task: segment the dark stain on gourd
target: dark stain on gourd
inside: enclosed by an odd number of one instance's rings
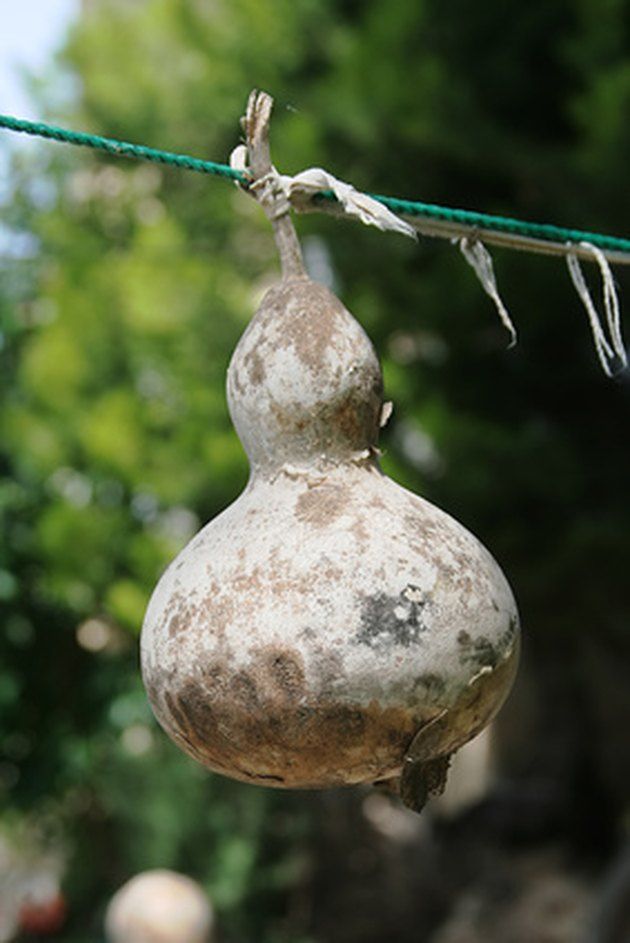
[[[401,753],[422,720],[399,708],[383,708],[375,703],[368,706],[337,703],[288,704],[284,702],[273,705],[257,697],[253,677],[245,685],[243,672],[230,680],[231,701],[216,697],[196,680],[169,678],[168,685],[158,679],[148,691],[155,712],[163,727],[200,762],[210,768],[247,781],[287,786],[314,787],[332,783],[343,784],[356,766],[358,779],[365,776],[364,750],[371,754],[374,780],[387,769],[389,752],[393,748]],[[286,663],[278,673],[284,674]]]
[[[501,662],[505,651],[509,651],[513,646],[517,638],[519,629],[518,620],[511,618],[507,629],[494,643],[485,635],[480,635],[474,638],[465,630],[459,631],[457,641],[460,648],[460,661],[462,665],[471,665],[478,670],[488,668],[493,670],[497,668]]]
[[[280,340],[280,346],[293,347],[297,356],[305,366],[313,368],[320,365],[328,349],[334,344],[335,336],[339,330],[343,330],[343,322],[345,318],[345,309],[339,300],[323,286],[319,285],[313,290],[314,284],[302,279],[291,283],[284,282],[269,291],[266,299],[271,321],[276,321],[278,311],[285,312],[290,305],[292,315],[285,324],[285,329]]]
[[[385,707],[375,702],[354,706],[323,695],[316,700],[293,697],[302,681],[292,654],[270,651],[255,659],[250,669],[231,673],[229,665],[216,663],[200,677],[178,677],[169,672],[162,680],[159,668],[147,692],[161,725],[199,762],[219,772],[254,783],[307,788],[370,779],[375,781],[391,773],[391,750],[403,757],[413,741],[414,758],[423,762],[449,753],[485,725],[494,712],[488,690],[479,682],[464,690],[457,704],[448,712],[425,696],[417,712],[407,708]],[[517,651],[491,674],[490,688],[502,687],[515,670]],[[445,689],[440,677],[426,674],[416,682],[426,694],[430,691],[438,702]]]
[[[261,385],[264,381],[266,377],[266,372],[264,362],[257,350],[254,349],[243,359],[248,369],[249,381],[254,385]]]
[[[460,659],[462,664],[470,663],[482,667],[486,667],[495,668],[501,658],[495,647],[487,637],[481,635],[473,640],[466,631],[461,631],[458,635],[457,640],[462,649],[462,654]]]
[[[168,635],[171,639],[177,636],[180,632],[186,628],[186,623],[181,614],[177,613],[169,620]]]
[[[298,497],[295,507],[295,513],[298,520],[316,527],[330,524],[341,515],[348,501],[348,492],[339,486],[323,484],[308,490]]]
[[[414,681],[413,690],[414,695],[420,699],[426,699],[426,703],[433,703],[438,701],[443,697],[446,687],[444,679],[435,673],[429,672],[424,672]]]
[[[322,422],[328,429],[330,437],[344,440],[352,447],[358,450],[374,448],[377,441],[380,422],[380,412],[383,392],[380,374],[373,376],[370,389],[360,391],[360,395],[354,393],[325,404],[321,409]]]
[[[187,601],[179,594],[175,594],[164,616],[167,627],[168,638],[173,639],[189,628],[193,621],[197,612],[197,607],[193,604]]]
[[[264,654],[261,660],[261,670],[266,681],[270,683],[274,695],[284,700],[298,702],[303,696],[305,688],[305,677],[302,660],[295,652],[279,650],[268,649]]]
[[[392,645],[399,645],[406,648],[420,641],[422,635],[427,629],[423,616],[427,602],[418,588],[410,584],[397,596],[391,596],[381,592],[364,598],[361,607],[361,628],[356,636],[356,642],[375,648],[387,648]]]

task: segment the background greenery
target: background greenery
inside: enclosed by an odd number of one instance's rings
[[[561,261],[495,251],[498,280],[519,331],[519,346],[511,351],[489,301],[456,250],[441,242],[412,242],[320,216],[297,221],[312,254],[329,252],[338,293],[371,335],[381,356],[394,416],[384,440],[386,471],[462,520],[487,544],[507,572],[519,600],[526,635],[522,677],[499,732],[501,779],[484,817],[434,828],[429,852],[423,824],[406,849],[375,839],[360,812],[361,794],[328,797],[268,792],[209,776],[178,753],[151,719],[138,674],[137,637],[145,605],[158,574],[194,531],[233,499],[246,479],[246,463],[225,411],[224,376],[231,351],[277,268],[271,237],[258,209],[226,182],[44,144],[13,159],[5,220],[23,249],[0,259],[1,373],[0,508],[4,538],[0,560],[0,799],[9,833],[26,815],[65,848],[69,943],[100,938],[103,907],[114,889],[135,871],[160,865],[185,870],[208,887],[228,940],[433,940],[474,879],[465,854],[476,835],[503,857],[554,848],[595,886],[622,842],[629,797],[630,755],[627,748],[628,573],[630,557],[628,374],[607,381],[598,366],[585,317]],[[238,141],[238,120],[251,87],[266,88],[277,100],[272,142],[276,163],[287,173],[318,164],[363,189],[626,235],[630,216],[630,6],[623,0],[506,0],[489,4],[432,0],[233,0],[208,4],[191,0],[100,1],[85,6],[58,64],[77,81],[72,104],[60,110],[45,85],[41,89],[42,114],[77,128],[223,161]],[[618,270],[620,295],[628,307],[630,278]],[[421,863],[435,862],[432,880]]]

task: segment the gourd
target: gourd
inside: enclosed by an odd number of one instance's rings
[[[442,789],[449,756],[490,722],[510,690],[518,658],[518,616],[511,589],[497,564],[476,538],[447,514],[396,484],[379,468],[377,442],[385,412],[380,364],[368,336],[335,295],[305,275],[291,219],[268,186],[263,206],[272,221],[283,265],[283,278],[269,290],[233,354],[226,379],[229,411],[252,468],[247,486],[235,502],[202,529],[164,573],[150,601],[142,632],[142,672],[152,708],[164,729],[184,751],[212,770],[251,783],[297,789],[380,782],[398,789],[407,805],[420,809],[428,795]],[[271,101],[260,95],[250,98],[246,126],[253,179],[264,180],[270,169],[266,130]]]

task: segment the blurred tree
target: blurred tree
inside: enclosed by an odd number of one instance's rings
[[[187,871],[206,883],[228,932],[238,939],[295,940],[313,934],[328,941],[417,940],[447,912],[454,883],[427,902],[408,888],[421,871],[399,868],[399,890],[378,891],[384,875],[357,812],[346,832],[324,800],[266,792],[208,776],[174,751],[150,718],[137,672],[136,639],[147,598],[160,571],[195,530],[232,500],[246,479],[246,464],[227,417],[223,386],[229,355],[277,265],[266,223],[249,199],[220,181],[43,145],[36,158],[15,160],[7,220],[23,250],[2,262],[2,419],[0,503],[5,537],[0,560],[0,601],[5,629],[0,640],[0,791],[8,805],[30,812],[53,800],[71,835],[69,942],[96,938],[106,897],[134,871],[158,866]],[[622,233],[630,212],[627,187],[630,14],[623,0],[492,5],[406,0],[391,4],[345,0],[232,0],[231,4],[150,0],[130,4],[103,0],[85,6],[63,53],[63,64],[79,81],[76,103],[59,119],[74,127],[221,160],[238,141],[238,121],[250,87],[265,87],[278,101],[272,149],[280,169],[292,172],[317,163],[364,189]],[[301,233],[330,256],[338,291],[377,343],[395,413],[385,438],[387,470],[468,524],[502,561],[520,600],[527,635],[526,668],[534,686],[521,716],[506,708],[504,767],[520,784],[537,778],[551,784],[564,810],[565,838],[603,855],[628,803],[628,756],[622,719],[629,706],[623,668],[630,646],[627,624],[628,501],[627,376],[611,383],[600,374],[584,317],[560,262],[496,252],[498,278],[520,331],[520,347],[510,352],[488,300],[456,251],[441,243],[413,244],[328,218],[300,220]],[[309,832],[314,820],[328,849],[313,862]],[[621,297],[630,295],[630,280],[620,272]]]

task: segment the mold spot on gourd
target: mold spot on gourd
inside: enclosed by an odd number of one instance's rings
[[[361,613],[361,628],[356,637],[356,641],[372,648],[388,648],[395,644],[407,648],[419,642],[422,634],[428,628],[423,619],[423,611],[426,605],[423,593],[416,587],[410,585],[397,596],[389,596],[382,592],[367,597],[363,603]]]
[[[151,599],[142,631],[142,671],[152,707],[160,723],[182,749],[212,770],[249,782],[285,788],[321,787],[386,781],[400,789],[404,801],[416,809],[443,784],[450,755],[491,721],[510,690],[518,658],[518,617],[512,593],[497,564],[474,536],[445,513],[396,484],[379,470],[377,442],[383,411],[382,377],[376,352],[360,325],[328,289],[310,280],[302,270],[289,216],[264,205],[274,224],[285,276],[268,292],[236,348],[228,370],[227,393],[231,417],[252,466],[245,491],[195,537],[163,575]],[[249,104],[248,145],[255,158],[257,99]]]

